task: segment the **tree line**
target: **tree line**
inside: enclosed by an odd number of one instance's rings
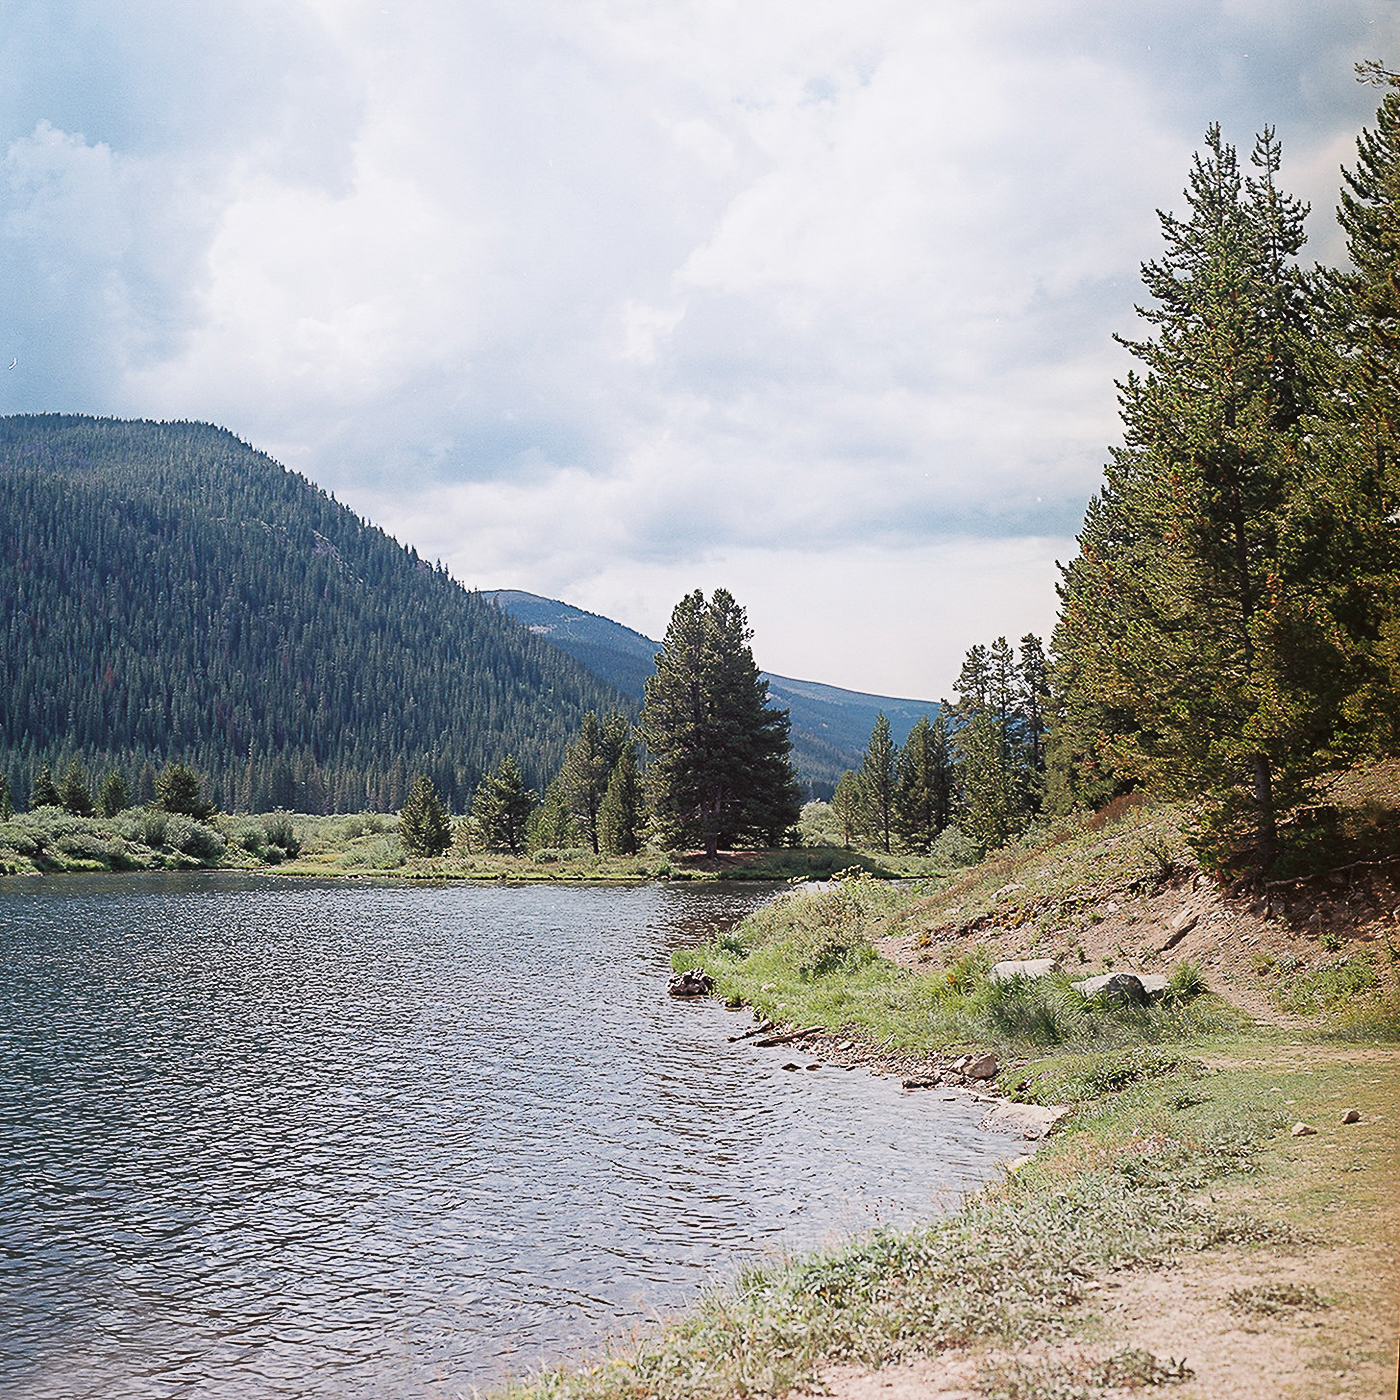
[[[582,847],[602,855],[629,856],[652,838],[667,848],[700,847],[709,855],[741,845],[773,846],[782,842],[800,818],[801,794],[792,763],[788,713],[768,704],[767,685],[754,662],[746,613],[727,590],[717,589],[708,599],[699,589],[677,603],[646,691],[639,724],[621,710],[586,713],[554,776],[540,794],[528,787],[519,765],[510,754],[481,782],[455,835],[467,846],[514,855],[528,849]],[[424,774],[417,782],[400,820],[402,840],[414,854],[441,855],[455,839],[452,825],[431,780]]]
[[[844,772],[829,805],[845,844],[867,843],[886,852],[897,850],[927,856],[940,835],[952,825],[979,850],[994,849],[1025,829],[1044,806],[1048,670],[1042,639],[1028,633],[1014,649],[1004,637],[969,649],[956,682],[957,701],[942,700],[932,719],[927,714],[917,719],[902,748],[894,744],[888,719],[881,713],[876,720],[859,769]]]
[[[219,805],[230,810],[393,811],[402,806],[417,772],[428,772],[447,801],[460,808],[507,752],[536,784],[551,775],[584,713],[618,703],[619,696],[567,657],[312,485],[224,431],[202,424],[130,422],[41,414],[0,419],[0,634],[5,644],[5,684],[0,689],[0,768],[16,800],[25,799],[40,767],[60,773],[76,758],[93,774],[118,769],[134,793],[145,769],[181,760],[200,771]]]

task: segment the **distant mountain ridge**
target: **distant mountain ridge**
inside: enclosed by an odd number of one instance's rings
[[[772,702],[791,713],[794,757],[801,778],[819,795],[827,796],[844,770],[858,767],[877,714],[883,712],[889,720],[896,743],[902,743],[921,714],[934,718],[939,706],[933,702],[860,693],[817,682],[793,679],[764,672]],[[617,622],[559,601],[517,590],[493,590],[481,594],[535,633],[566,652],[596,677],[639,703],[661,644]]]

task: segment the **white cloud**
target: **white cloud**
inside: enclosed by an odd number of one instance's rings
[[[95,0],[70,0],[83,22],[60,26],[42,0],[15,0],[0,45],[2,331],[24,349],[25,372],[0,379],[0,406],[216,419],[283,458],[477,585],[530,587],[655,628],[679,594],[710,579],[740,593],[780,671],[880,689],[946,687],[966,630],[1045,630],[1055,601],[1042,541],[1062,554],[1116,427],[1112,380],[1127,364],[1109,333],[1132,330],[1138,262],[1157,251],[1156,206],[1180,209],[1190,151],[1216,116],[1242,147],[1270,119],[1285,140],[1286,182],[1314,202],[1315,252],[1340,255],[1328,225],[1339,163],[1376,96],[1351,84],[1352,59],[1393,52],[1400,30],[1393,3],[1359,0],[1343,12],[1300,0],[1062,0],[864,0],[678,0],[658,7],[629,0],[405,0],[391,8],[366,0],[241,0],[204,15],[141,0],[114,14]],[[929,593],[957,597],[957,627],[930,624]],[[895,659],[900,636],[925,638],[918,663]],[[805,599],[821,600],[838,627],[803,620]]]

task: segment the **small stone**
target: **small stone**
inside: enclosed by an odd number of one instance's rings
[[[1344,1124],[1352,1124],[1361,1121],[1360,1111],[1354,1108],[1345,1112],[1340,1120]]]
[[[1188,932],[1195,927],[1199,919],[1199,915],[1193,910],[1188,907],[1179,911],[1170,922],[1169,929],[1175,933],[1183,933]]]
[[[813,1071],[818,1070],[822,1067],[820,1063],[813,1063],[806,1066],[807,1071]]]
[[[1302,1122],[1297,1122],[1291,1130],[1291,1135],[1295,1137],[1302,1137],[1316,1134],[1318,1130]]]
[[[782,1065],[781,1068],[785,1071],[796,1071],[802,1068],[801,1066],[795,1063],[790,1062]]]
[[[998,1057],[993,1053],[989,1053],[972,1060],[963,1072],[970,1078],[976,1080],[984,1080],[995,1076],[999,1067]]]

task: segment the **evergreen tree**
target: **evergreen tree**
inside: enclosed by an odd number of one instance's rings
[[[452,843],[452,825],[434,784],[428,776],[420,774],[416,779],[400,812],[399,827],[400,838],[405,849],[411,855],[423,857],[437,857],[447,851]]]
[[[791,763],[788,713],[767,706],[767,684],[757,670],[749,643],[752,635],[744,611],[726,590],[717,589],[708,602],[700,589],[682,599],[674,609],[654,675],[647,680],[641,731],[651,756],[647,784],[658,832],[670,846],[699,842],[713,858],[719,847],[749,840],[775,846],[800,816],[800,797]]]
[[[1211,797],[1207,843],[1228,841],[1235,822],[1248,818],[1264,865],[1275,857],[1278,812],[1299,802],[1337,731],[1340,678],[1349,670],[1308,559],[1308,534],[1294,510],[1308,490],[1300,425],[1311,392],[1302,359],[1311,329],[1308,287],[1291,260],[1302,245],[1305,208],[1277,188],[1279,150],[1269,130],[1255,144],[1253,177],[1242,176],[1234,152],[1213,125],[1190,173],[1188,220],[1161,215],[1167,254],[1142,268],[1155,308],[1140,311],[1157,338],[1125,343],[1147,368],[1119,385],[1125,436],[1080,539],[1080,554],[1066,570],[1055,648],[1070,674],[1104,710],[1129,714],[1127,732],[1103,736],[1117,772],[1172,790]]]
[[[111,818],[128,808],[131,804],[131,794],[125,779],[119,771],[114,769],[108,774],[101,787],[98,798],[98,807],[104,817]]]
[[[841,830],[843,845],[849,848],[853,846],[864,825],[865,799],[858,774],[848,769],[841,776],[837,783],[831,803],[832,812]]]
[[[526,788],[520,768],[512,756],[506,755],[495,772],[485,777],[473,798],[471,812],[481,846],[486,851],[519,855],[525,848],[529,821],[536,803],[534,794]]]
[[[940,713],[938,726],[931,725],[926,714],[922,715],[914,725],[898,758],[896,784],[893,802],[892,825],[902,849],[925,856],[939,833],[948,822],[951,773],[946,721]]]
[[[0,771],[0,821],[7,821],[14,817],[14,809],[7,775]]]
[[[639,850],[642,824],[641,793],[635,746],[629,741],[624,743],[613,768],[599,813],[599,833],[602,850],[608,855],[622,856],[635,854]]]
[[[560,794],[568,810],[578,819],[587,840],[596,855],[599,850],[599,813],[616,763],[627,738],[630,727],[626,715],[614,710],[600,723],[596,712],[588,711],[585,715],[578,735],[565,751],[564,760],[557,779]]]
[[[1330,334],[1317,340],[1314,372],[1321,390],[1318,413],[1306,423],[1321,466],[1302,502],[1309,516],[1313,583],[1327,590],[1329,609],[1344,632],[1353,672],[1350,689],[1339,707],[1358,748],[1400,751],[1400,528],[1400,302],[1400,84],[1400,77],[1376,63],[1356,65],[1361,80],[1390,86],[1377,112],[1374,128],[1361,131],[1355,170],[1344,169],[1338,220],[1347,236],[1350,269],[1326,276],[1323,289]]]
[[[978,713],[957,732],[954,741],[959,758],[960,797],[958,825],[984,852],[998,849],[1022,828],[1025,812],[1016,800],[1018,787],[1012,765],[1011,748],[1003,725],[986,710]]]
[[[213,803],[204,795],[200,778],[189,766],[180,762],[172,762],[163,768],[155,781],[156,805],[168,812],[185,814],[200,820],[206,819],[214,810]]]
[[[1050,687],[1048,665],[1041,639],[1033,634],[1025,634],[1020,643],[1017,708],[1027,752],[1028,767],[1035,775],[1043,774],[1046,766],[1045,741],[1047,730],[1046,706],[1049,700]]]
[[[860,774],[860,783],[866,806],[865,823],[867,829],[886,854],[891,850],[891,830],[895,792],[897,749],[893,741],[888,719],[883,712],[878,712],[863,758]]]
[[[32,782],[29,805],[31,810],[42,807],[62,807],[61,798],[48,766],[44,765]]]
[[[68,765],[59,787],[60,804],[72,815],[86,817],[94,816],[95,808],[85,768],[76,758]]]
[[[546,789],[540,804],[532,811],[527,834],[527,847],[532,850],[547,848],[569,848],[576,844],[578,835],[575,820],[565,799],[560,777],[556,777]]]
[[[135,797],[138,805],[150,805],[156,801],[156,771],[152,762],[148,759],[143,763],[138,777]]]

